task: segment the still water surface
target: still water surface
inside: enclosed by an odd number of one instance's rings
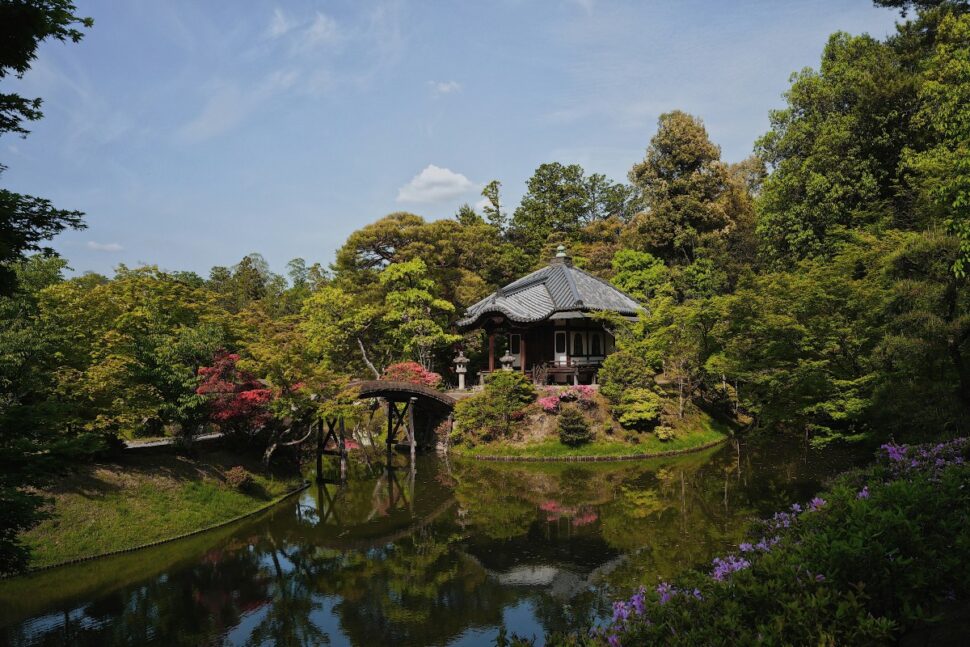
[[[510,632],[541,637],[545,632],[586,626],[608,615],[612,598],[694,565],[705,565],[737,544],[747,521],[811,497],[825,479],[859,461],[859,453],[815,452],[793,445],[737,445],[733,442],[698,454],[640,462],[567,464],[499,464],[420,457],[413,475],[406,466],[391,472],[354,466],[347,485],[314,486],[261,515],[220,530],[143,551],[0,582],[0,645],[491,645],[501,625]]]

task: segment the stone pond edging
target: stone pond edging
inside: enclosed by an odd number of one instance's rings
[[[460,458],[496,462],[608,462],[642,460],[656,458],[681,455],[702,451],[726,442],[731,436],[725,436],[724,438],[709,442],[692,448],[640,454],[613,456],[569,456],[557,457],[535,456],[503,456],[459,454]]]
[[[237,516],[205,527],[175,536],[131,547],[119,549],[99,554],[80,557],[48,565],[28,569],[25,573],[14,574],[0,578],[5,579],[32,574],[64,566],[136,551],[176,541],[223,527],[263,512],[283,501],[309,488],[310,482],[305,479],[298,487],[249,512]]]

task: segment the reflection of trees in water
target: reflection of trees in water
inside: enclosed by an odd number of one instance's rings
[[[315,624],[312,613],[322,609],[322,601],[313,587],[315,578],[309,562],[299,550],[286,550],[278,546],[271,533],[266,536],[267,551],[263,553],[261,563],[265,569],[272,564],[272,598],[259,622],[254,628],[247,641],[251,645],[270,644],[288,646],[309,646],[329,644],[329,636]],[[285,570],[283,564],[287,562],[291,565]]]
[[[456,549],[459,536],[422,527],[409,537],[394,544],[364,552],[327,549],[308,544],[297,548],[296,553],[312,575],[316,595],[339,597],[333,612],[339,616],[341,629],[357,645],[383,644],[392,636],[402,644],[424,644],[445,642],[472,626],[491,626],[501,621],[502,608],[512,601],[512,596],[488,580],[483,569]]]
[[[528,600],[537,620],[547,629],[575,628],[608,611],[608,597],[706,561],[737,541],[747,519],[811,496],[821,477],[850,465],[772,445],[738,449],[731,445],[713,451],[651,462],[579,465],[454,463],[444,478],[433,463],[419,464],[416,483],[405,469],[395,481],[379,474],[360,474],[344,487],[309,488],[300,499],[240,529],[200,557],[198,544],[185,543],[186,558],[164,572],[126,573],[124,581],[138,582],[112,591],[102,577],[90,603],[62,603],[34,622],[0,632],[0,644],[144,644],[189,645],[219,643],[229,634],[234,643],[295,645],[322,644],[342,631],[356,644],[442,644],[470,629],[499,626],[505,609]]]
[[[237,625],[243,615],[271,603],[270,587],[257,554],[241,547],[229,545],[226,550],[210,551],[195,566],[114,591],[82,606],[66,607],[61,610],[61,618],[48,628],[25,625],[15,634],[0,637],[10,645],[195,645],[208,644],[229,629]]]

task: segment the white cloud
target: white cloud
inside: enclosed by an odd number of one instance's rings
[[[117,243],[102,243],[94,241],[87,241],[86,246],[89,250],[104,252],[118,252],[124,250],[123,246]]]
[[[300,47],[304,49],[311,49],[320,45],[336,43],[340,38],[340,31],[336,21],[321,12],[317,12],[315,17],[308,27],[304,31],[301,36],[300,43]]]
[[[397,201],[404,202],[435,203],[455,198],[477,187],[464,175],[447,169],[430,164],[408,183],[399,189]]]
[[[310,19],[298,21],[290,18],[281,10],[277,8],[274,12],[266,31],[266,36],[271,40],[279,39],[286,36],[291,48],[291,53],[296,54],[313,50],[322,45],[329,45],[337,43],[342,39],[341,29],[334,19],[319,11]]]
[[[275,8],[274,12],[267,30],[267,36],[270,38],[277,38],[289,32],[295,25],[280,8]]]
[[[291,88],[296,84],[300,76],[298,71],[290,69],[271,72],[256,85],[243,91],[238,84],[229,81],[219,80],[213,83],[208,97],[199,113],[179,129],[179,138],[189,142],[199,142],[225,133],[236,127],[274,96]]]
[[[461,84],[453,80],[448,81],[428,81],[428,85],[431,87],[432,93],[436,96],[445,95],[461,91]]]
[[[476,212],[480,214],[484,214],[485,208],[491,205],[488,199],[483,197],[475,203],[473,207]]]

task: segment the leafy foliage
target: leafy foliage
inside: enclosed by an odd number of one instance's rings
[[[269,405],[273,398],[273,392],[260,382],[252,374],[237,367],[240,355],[221,352],[216,355],[212,366],[198,369],[201,381],[196,390],[197,394],[205,397],[211,412],[211,420],[224,430],[235,432],[253,434],[260,430],[272,417],[269,410]]]
[[[382,375],[382,379],[409,382],[433,388],[437,388],[441,386],[442,378],[440,374],[428,370],[416,362],[403,362],[388,366]]]
[[[629,599],[615,602],[612,622],[588,634],[548,637],[547,645],[604,645],[661,644],[678,645],[795,644],[894,645],[902,637],[940,622],[951,600],[964,600],[967,594],[968,529],[963,520],[970,505],[970,443],[964,438],[946,443],[913,447],[885,445],[874,468],[848,475],[806,505],[796,504],[751,528],[751,540],[740,544],[734,554],[715,559],[709,572],[691,571],[672,583],[662,582],[650,590],[642,588]]]
[[[516,422],[522,419],[519,415],[525,407],[536,400],[536,391],[531,379],[518,371],[497,371],[489,376],[482,392],[458,402],[454,409],[455,431],[454,440],[464,442],[470,445],[508,436],[513,430]]]
[[[560,410],[557,427],[560,442],[565,445],[572,447],[580,446],[589,442],[593,439],[593,435],[589,423],[579,408],[575,406],[565,406]]]

